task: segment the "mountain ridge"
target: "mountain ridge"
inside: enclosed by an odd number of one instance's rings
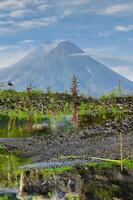
[[[119,80],[121,80],[122,86],[127,89],[133,90],[133,83],[127,79],[113,71],[109,68],[103,64],[97,61],[88,55],[80,48],[76,45],[68,41],[64,41],[58,44],[50,43],[41,45],[28,55],[22,59],[17,63],[9,67],[4,69],[0,69],[0,81],[7,81],[9,80],[13,82],[17,90],[24,90],[29,83],[33,83],[37,88],[45,90],[50,87],[55,91],[61,92],[62,91],[69,90],[71,83],[71,79],[73,75],[77,76],[79,83],[79,87],[80,91],[87,94],[91,90],[91,95],[102,95],[103,93],[111,91],[117,84]]]

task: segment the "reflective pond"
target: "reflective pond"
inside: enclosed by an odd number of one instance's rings
[[[51,194],[51,189],[53,186],[53,178],[55,174],[59,174],[65,171],[73,169],[71,167],[67,167],[65,166],[61,168],[61,162],[60,166],[58,165],[60,168],[47,168],[48,164],[41,165],[40,167],[38,163],[35,165],[31,165],[32,159],[30,158],[21,158],[12,154],[0,154],[0,199],[3,200],[14,200],[18,199],[27,200],[31,200],[54,199],[55,194]],[[53,165],[54,167],[54,162]]]
[[[12,138],[25,137],[29,137],[33,135],[38,135],[43,134],[43,135],[47,134],[51,134],[51,132],[56,131],[59,129],[64,131],[68,131],[75,126],[71,123],[71,116],[63,115],[65,116],[58,116],[42,119],[38,120],[37,122],[35,121],[20,120],[10,119],[6,118],[0,118],[0,138],[9,138],[14,137]]]

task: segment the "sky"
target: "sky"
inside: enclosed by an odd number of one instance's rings
[[[0,68],[3,68],[17,62],[42,43],[49,42],[55,42],[57,43],[63,40],[68,40],[76,44],[87,52],[91,56],[129,79],[133,81],[133,0],[0,0]]]

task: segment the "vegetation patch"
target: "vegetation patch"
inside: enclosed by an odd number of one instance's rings
[[[74,168],[70,166],[64,166],[66,167],[54,168],[45,169],[39,170],[43,173],[44,177],[49,177],[56,174],[61,174],[67,171],[75,170],[74,169]]]
[[[65,199],[68,200],[81,200],[79,194],[68,193],[67,195],[66,193]]]

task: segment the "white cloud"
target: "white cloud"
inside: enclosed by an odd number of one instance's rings
[[[116,15],[127,12],[132,12],[133,8],[133,3],[120,3],[122,4],[117,4],[106,7],[101,9],[101,10],[97,13],[107,15],[112,15],[110,16]]]
[[[58,18],[59,19],[63,19],[67,17],[69,17],[74,13],[74,9],[70,8],[72,9],[63,10],[65,11],[61,12],[63,13],[59,15]]]
[[[34,6],[34,5],[36,6],[42,3],[43,2],[45,1],[41,0],[1,0],[0,3],[0,10],[4,10],[8,9],[7,10],[13,9],[17,10],[16,9],[24,8],[28,5]]]
[[[26,20],[12,20],[2,21],[1,19],[0,24],[0,35],[2,35],[6,33],[10,33],[23,29],[29,29],[39,27],[43,27],[48,26],[56,22],[57,22],[58,18],[57,16],[50,16],[51,17],[34,18],[36,19]]]
[[[129,66],[116,66],[112,67],[113,70],[118,73],[126,77],[130,80],[133,81],[133,69],[129,68]]]
[[[110,59],[116,61],[120,61],[133,63],[133,56],[123,55],[118,55],[119,49],[120,48],[118,48],[114,46],[114,47],[93,48],[88,48],[84,49],[88,54],[95,57],[96,58]]]
[[[55,0],[48,1],[44,0],[0,0],[0,19],[1,17],[0,24],[0,31],[1,29],[0,35],[5,34],[7,34],[17,32],[24,29],[28,29],[42,27],[49,26],[67,17],[69,17],[73,14],[77,12],[77,8],[81,9],[80,8],[81,5],[85,5],[91,2],[89,1],[91,0],[70,0],[72,1],[67,0],[63,0],[59,1]],[[49,16],[49,13],[45,12],[48,9],[52,9],[54,10],[56,14]]]
[[[36,9],[42,10],[43,11],[47,9],[47,8],[54,7],[56,4],[56,6],[61,8],[61,6],[65,7],[65,6],[69,7],[74,6],[78,6],[90,3],[90,0],[70,0],[72,1],[66,0],[60,0],[62,1],[54,0],[50,1],[50,4],[48,0],[47,2],[47,4],[45,0],[1,0],[0,3],[0,10],[13,10],[15,11],[23,8],[23,9],[27,7],[28,6],[36,6]]]
[[[76,53],[68,55],[68,57],[72,57],[81,56],[87,56],[89,55],[85,52],[81,52],[83,53]]]
[[[118,50],[117,47],[108,47],[104,48],[105,47],[101,48],[86,48],[85,51],[89,54],[93,56],[100,57],[110,57],[111,56],[112,58],[112,52],[115,52],[113,51]]]
[[[66,15],[68,17],[69,15],[70,17],[73,12],[73,9],[67,9],[69,10],[64,10],[63,14],[64,18]]]
[[[90,0],[63,0],[59,1],[56,1],[55,4],[63,6],[71,6],[69,7],[74,6],[79,6],[90,3]]]
[[[124,26],[120,25],[119,25],[115,27],[115,30],[121,32],[125,32],[132,31],[133,29],[133,25]]]
[[[39,5],[38,5],[37,9],[41,11],[44,11],[54,6],[46,4],[41,4]]]
[[[14,30],[10,28],[6,27],[0,27],[0,35],[5,35],[10,33],[10,34],[14,33]]]
[[[32,12],[31,10],[27,9],[28,10],[24,10],[20,9],[22,10],[18,10],[12,11],[10,14],[9,13],[10,17],[14,18],[19,17],[25,16],[23,15],[28,14]]]
[[[0,46],[0,52],[4,52],[3,51],[7,50],[8,46],[4,45],[6,46]]]
[[[1,27],[2,26],[6,25],[4,26],[8,25],[6,26],[13,25],[15,21],[13,20],[7,20],[5,21],[1,20],[0,23]]]
[[[49,17],[45,17],[37,19],[27,20],[17,22],[16,25],[17,26],[21,28],[25,28],[27,29],[37,27],[49,26],[49,25],[54,23],[58,20],[57,16],[53,16]]]
[[[21,51],[22,52],[18,51],[20,52],[16,52],[13,54],[9,54],[11,53],[7,54],[7,58],[3,57],[0,56],[0,68],[4,68],[16,63],[16,62],[20,61],[23,57],[27,55],[27,52]]]
[[[5,1],[1,1],[0,4],[0,10],[2,10],[9,9],[7,10],[12,9],[15,8],[13,9],[22,8],[24,5],[23,0],[22,1],[14,0],[3,0]]]
[[[20,41],[19,44],[31,44],[35,43],[35,40],[27,39],[26,40]]]
[[[35,48],[35,47],[34,43],[32,46],[30,43],[24,43],[19,42],[18,44],[12,45],[0,45],[0,68],[4,68],[9,66],[19,61],[29,53]],[[28,42],[28,38],[27,41]]]

